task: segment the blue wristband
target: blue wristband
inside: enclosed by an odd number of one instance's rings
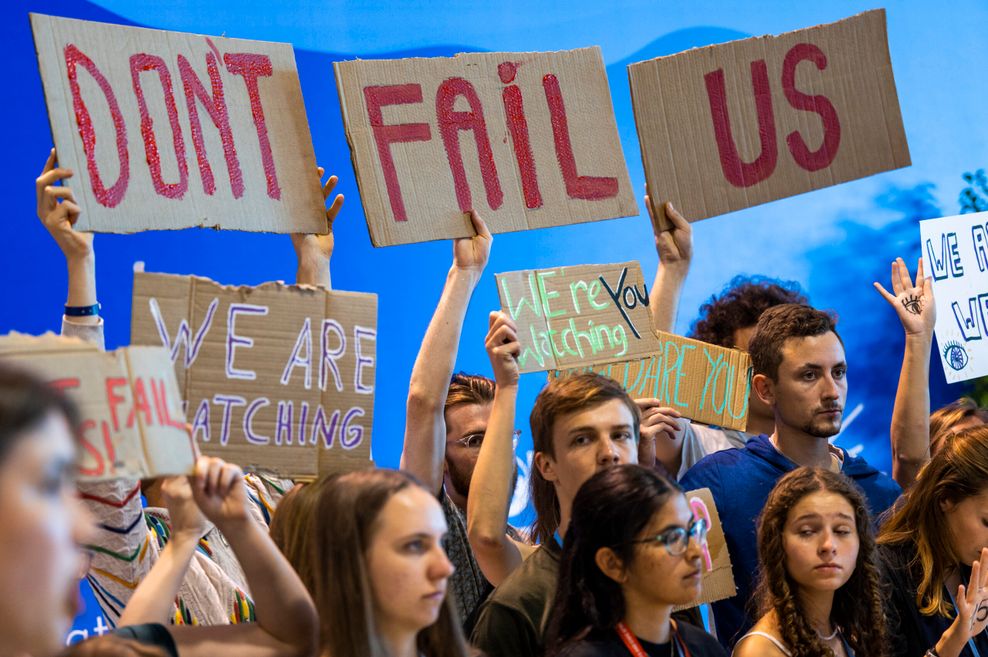
[[[70,306],[66,305],[64,308],[64,315],[70,317],[81,317],[98,316],[102,306],[98,303],[88,306]]]

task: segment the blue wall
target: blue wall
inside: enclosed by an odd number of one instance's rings
[[[34,215],[33,183],[52,145],[27,16],[27,11],[168,29],[294,43],[318,162],[339,175],[347,200],[337,224],[333,276],[336,289],[376,292],[379,296],[378,374],[373,453],[380,466],[398,465],[406,385],[418,345],[437,300],[452,253],[448,242],[374,249],[369,242],[342,127],[331,63],[345,58],[447,55],[468,50],[553,50],[600,44],[603,50],[622,142],[635,190],[644,183],[625,70],[626,64],[692,47],[829,22],[876,6],[862,2],[796,3],[788,2],[600,3],[583,0],[537,3],[509,0],[496,6],[469,2],[294,2],[291,10],[259,0],[154,3],[53,1],[9,2],[0,7],[0,30],[6,47],[3,182],[7,249],[0,266],[9,285],[0,304],[0,332],[57,330],[66,289],[62,257]],[[870,287],[874,279],[888,284],[889,261],[898,254],[913,262],[919,254],[917,219],[958,213],[963,173],[988,166],[982,62],[988,60],[988,44],[983,37],[988,8],[983,2],[926,3],[888,2],[889,39],[901,107],[913,161],[911,167],[701,222],[695,225],[695,264],[683,296],[677,330],[686,332],[701,302],[738,273],[760,273],[800,281],[816,306],[837,311],[850,358],[848,414],[860,408],[839,440],[885,470],[889,467],[888,426],[903,340],[895,314]],[[99,294],[110,348],[129,343],[132,262],[144,260],[148,271],[201,274],[225,283],[251,284],[294,277],[294,258],[288,236],[192,231],[97,236]],[[489,374],[483,343],[489,311],[498,305],[492,273],[524,268],[638,259],[649,278],[656,264],[649,223],[644,216],[496,237],[491,263],[468,313],[457,368]],[[959,396],[964,390],[944,384],[938,358],[933,361],[934,404]],[[521,406],[523,417],[545,378],[537,374],[523,376]],[[524,454],[531,442],[523,435],[519,452]]]

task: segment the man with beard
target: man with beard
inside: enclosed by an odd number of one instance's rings
[[[748,441],[744,448],[726,450],[707,456],[686,473],[680,484],[687,490],[709,488],[717,505],[734,570],[737,593],[734,597],[712,604],[718,638],[728,649],[754,622],[744,611],[751,596],[757,567],[756,519],[776,482],[788,472],[802,466],[827,468],[851,478],[864,492],[873,517],[887,509],[901,493],[899,486],[888,476],[840,448],[831,445],[828,439],[840,432],[847,389],[845,352],[831,315],[801,304],[784,304],[763,312],[749,345],[754,374],[751,385],[758,398],[774,410],[775,430],[770,436],[762,434]]]

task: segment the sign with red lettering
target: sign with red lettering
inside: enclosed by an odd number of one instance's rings
[[[628,71],[646,179],[656,208],[669,200],[690,220],[702,219],[911,164],[888,49],[884,10],[875,10],[833,23],[773,36],[765,36],[691,50],[630,65]]]
[[[449,58],[415,58],[399,60],[359,60],[334,63],[345,126],[372,243],[384,246],[473,235],[467,211],[475,209],[497,233],[638,215],[620,142],[599,47],[551,53],[468,53]]]
[[[78,466],[79,479],[94,480],[127,477],[141,478],[191,473],[195,462],[195,451],[186,426],[178,386],[167,351],[159,347],[127,347],[108,353],[80,340],[48,334],[38,337],[13,333],[0,338],[0,360],[31,371],[62,391],[77,405],[81,413],[81,447]]]
[[[326,233],[324,206],[292,47],[288,44],[228,39],[129,27],[31,14],[32,27],[59,165],[76,173],[70,184],[83,211],[76,228],[89,231],[125,233],[153,229],[177,229],[195,226],[286,233]]]
[[[135,272],[131,335],[132,343],[165,346],[175,367],[193,434],[203,453],[218,456],[248,468],[268,470],[287,477],[309,478],[330,472],[372,467],[371,442],[376,364],[376,295],[270,283],[255,287],[222,286],[206,278]]]

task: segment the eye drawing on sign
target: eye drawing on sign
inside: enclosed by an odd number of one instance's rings
[[[962,370],[969,363],[969,358],[963,346],[954,341],[949,341],[943,350],[943,355],[946,362],[956,371]]]
[[[912,314],[918,315],[921,314],[924,304],[923,296],[909,295],[901,300],[901,302],[905,309]]]
[[[708,528],[711,527],[711,520],[709,512],[703,500],[698,497],[693,497],[689,499],[690,507],[694,515],[697,520],[703,520]],[[708,541],[704,541],[701,546],[706,572],[713,571],[712,559],[710,554]]]

